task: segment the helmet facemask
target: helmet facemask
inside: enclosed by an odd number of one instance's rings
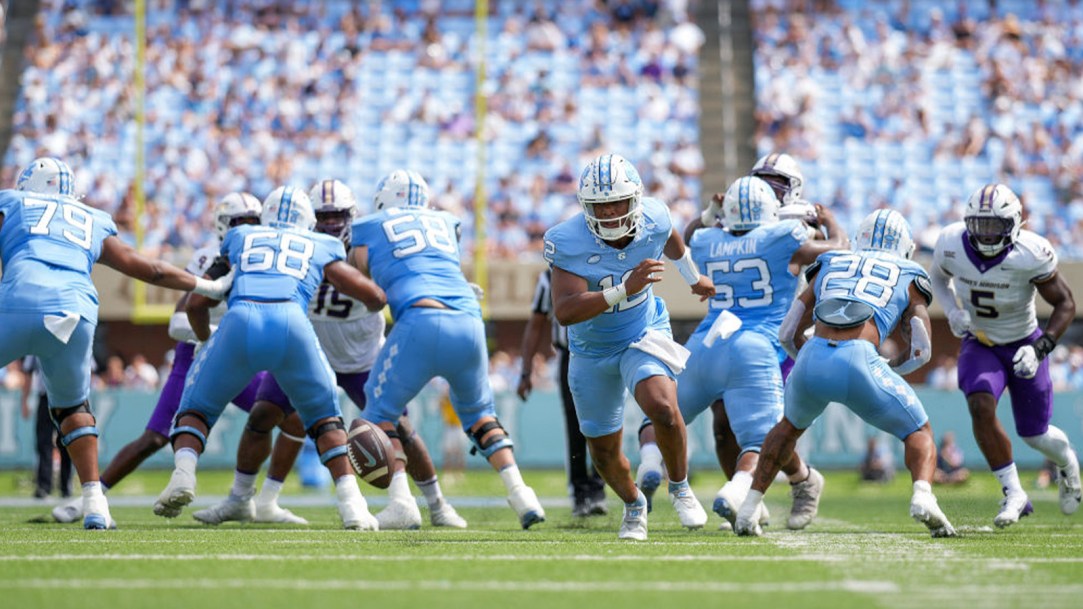
[[[600,238],[607,241],[614,241],[634,234],[642,216],[642,210],[640,206],[638,197],[632,197],[627,199],[614,201],[593,203],[587,202],[583,203],[586,221],[591,232]],[[622,203],[627,203],[627,211],[623,214],[602,218],[597,215],[595,207],[606,205],[616,206]]]
[[[577,198],[584,211],[584,217],[591,233],[604,241],[612,241],[633,235],[640,223],[642,216],[641,200],[643,189],[642,179],[633,165],[621,156],[613,154],[603,154],[592,160],[582,172],[577,190]],[[594,209],[597,205],[618,203],[627,202],[627,210],[623,213],[612,217],[600,218]]]
[[[353,215],[347,210],[333,210],[324,211],[316,211],[316,222],[315,231],[336,237],[343,241],[346,246],[349,247],[351,239]]]
[[[1022,226],[1022,205],[1018,198],[1007,186],[1000,184],[989,184],[975,191],[968,200],[966,213],[964,218],[970,245],[982,255],[988,257],[995,256],[1013,244],[1018,237]]]

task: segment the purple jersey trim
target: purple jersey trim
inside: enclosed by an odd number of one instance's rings
[[[975,267],[982,273],[983,273],[999,265],[1007,256],[1013,248],[1015,244],[1010,244],[993,257],[985,257],[972,246],[970,240],[968,231],[964,230],[961,236],[964,250],[968,258]]]

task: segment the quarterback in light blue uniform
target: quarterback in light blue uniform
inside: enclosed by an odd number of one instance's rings
[[[187,290],[197,289],[209,294],[221,295],[221,285],[201,280],[169,264],[146,259],[116,238],[117,228],[109,215],[87,206],[73,197],[73,175],[66,163],[54,158],[40,158],[32,162],[19,176],[16,190],[0,190],[0,255],[3,271],[0,289],[0,366],[29,353],[38,357],[41,364],[51,414],[62,444],[71,456],[83,486],[83,525],[89,529],[115,528],[99,482],[97,462],[97,428],[87,400],[90,386],[91,347],[98,316],[98,296],[91,279],[91,268],[98,261],[134,278],[174,289]]]
[[[821,255],[808,271],[810,285],[793,304],[780,330],[780,340],[789,349],[803,342],[785,390],[785,416],[771,431],[765,442],[752,487],[736,518],[735,531],[741,535],[762,535],[754,516],[781,463],[787,461],[797,440],[832,401],[842,403],[871,424],[903,440],[906,452],[906,462],[912,469],[914,484],[910,515],[927,526],[934,538],[952,536],[956,533],[938,506],[930,486],[936,459],[936,448],[927,416],[913,390],[900,375],[912,373],[932,357],[927,308],[932,299],[928,274],[909,259],[914,247],[908,223],[896,210],[877,210],[861,223],[854,252],[831,252]],[[893,361],[885,362],[877,352],[878,345],[898,328],[903,350]],[[815,335],[805,343],[801,332],[815,319]]]
[[[649,419],[658,424],[658,444],[673,479],[669,493],[683,525],[697,529],[706,523],[706,514],[687,486],[686,430],[676,406],[676,376],[683,367],[688,353],[672,340],[668,313],[662,299],[655,296],[650,285],[661,279],[663,253],[675,261],[685,279],[702,299],[715,295],[709,280],[699,274],[663,202],[642,196],[642,179],[629,161],[617,155],[605,154],[594,159],[582,172],[577,194],[584,211],[545,232],[545,257],[551,266],[555,318],[568,328],[570,350],[569,381],[581,427],[599,473],[626,504],[619,538],[647,539],[647,497],[633,484],[627,459],[620,451],[625,396],[631,392]]]
[[[450,213],[428,207],[428,187],[423,178],[412,170],[396,170],[378,182],[375,202],[377,212],[361,219],[352,226],[351,259],[386,291],[394,323],[365,384],[366,418],[386,430],[397,452],[390,492],[393,498],[408,494],[402,441],[395,428],[408,403],[435,377],[444,377],[450,386],[450,401],[466,433],[494,469],[499,472],[509,494],[508,500],[524,529],[545,520],[545,513],[533,490],[523,482],[512,453],[512,441],[495,416],[494,401],[488,374],[489,360],[478,296],[461,271],[459,244],[460,221]]]
[[[315,217],[310,200],[303,190],[282,186],[271,193],[262,207],[261,226],[243,225],[229,229],[220,248],[235,274],[226,313],[212,336],[207,321],[191,315],[209,304],[194,298],[189,302],[190,321],[197,337],[207,342],[194,359],[171,436],[175,451],[175,468],[169,484],[155,504],[155,514],[173,518],[194,498],[196,461],[205,446],[206,436],[229,401],[259,372],[265,370],[273,375],[298,412],[310,436],[315,439],[321,459],[335,478],[340,514],[346,529],[376,529],[375,519],[369,513],[346,460],[346,435],[340,412],[335,378],[307,316],[308,302],[326,275],[328,281],[372,310],[380,310],[386,302],[383,292],[360,272],[344,263],[345,245],[336,237],[314,232]]]

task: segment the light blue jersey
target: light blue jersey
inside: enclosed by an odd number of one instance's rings
[[[352,245],[367,247],[370,276],[385,292],[393,316],[397,321],[406,309],[422,298],[433,299],[452,309],[469,313],[480,318],[481,314],[477,298],[462,273],[458,240],[460,221],[448,212],[428,208],[411,207],[407,208],[392,208],[364,217],[352,226]]]
[[[59,195],[45,195],[4,189],[0,194],[0,213],[4,218],[0,236],[0,257],[3,263],[3,276],[0,282],[0,300],[5,311],[29,313],[74,313],[95,325],[98,318],[98,295],[90,276],[92,267],[100,255],[103,241],[118,232],[109,214],[89,207],[70,197]]]
[[[3,223],[0,229],[0,257],[3,275],[0,281],[0,366],[28,354],[39,357],[50,408],[65,408],[81,404],[87,400],[91,375],[91,347],[98,318],[98,297],[90,276],[92,266],[99,258],[104,240],[117,233],[115,225],[106,213],[88,207],[71,197],[4,190],[0,194],[0,213]]]
[[[801,348],[785,390],[785,417],[798,429],[807,429],[831,402],[842,403],[870,424],[902,439],[922,427],[928,419],[923,407],[910,385],[885,363],[872,342],[863,339],[831,340],[815,336]],[[892,332],[909,306],[909,286],[914,284],[927,300],[931,302],[927,273],[919,265],[887,252],[865,250],[854,252],[829,252],[820,256],[808,272],[818,305],[827,306],[818,315],[830,316],[834,322],[847,321],[851,309],[855,312],[870,311],[882,341]]]
[[[300,229],[279,229],[260,226],[242,225],[230,229],[223,240],[221,251],[236,272],[229,298],[229,307],[217,329],[196,357],[187,377],[178,417],[189,411],[199,412],[212,426],[231,399],[241,391],[255,374],[265,370],[271,373],[300,415],[306,428],[321,419],[340,415],[336,380],[307,315],[308,302],[323,279],[325,265],[346,258],[342,241],[332,236]]]
[[[608,245],[590,231],[581,213],[549,229],[545,235],[545,258],[550,265],[586,279],[589,291],[596,292],[622,283],[636,266],[645,259],[660,259],[673,227],[669,211],[660,200],[645,197],[641,202],[643,216],[632,242],[621,250]],[[650,285],[645,289],[592,319],[567,327],[571,354],[593,357],[609,356],[621,352],[652,328],[669,333],[669,317],[662,299],[656,298]]]

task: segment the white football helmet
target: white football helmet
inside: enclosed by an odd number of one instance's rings
[[[732,231],[748,231],[763,225],[771,224],[778,221],[778,201],[770,185],[763,179],[751,176],[744,176],[735,181],[729,188],[725,194],[722,206],[723,222],[726,228]]]
[[[377,185],[374,203],[377,210],[395,207],[428,207],[429,197],[429,187],[426,181],[416,171],[399,169],[392,172],[380,180]]]
[[[215,229],[220,240],[223,238],[230,228],[236,225],[238,220],[251,218],[256,221],[247,223],[258,224],[261,218],[262,204],[254,195],[246,192],[235,192],[227,195],[216,205],[214,212]]]
[[[891,252],[905,259],[910,259],[915,248],[909,223],[899,211],[885,209],[880,209],[871,213],[861,222],[855,242],[855,250],[870,250]]]
[[[54,157],[43,157],[34,160],[21,172],[17,179],[16,189],[40,194],[73,196],[74,191],[74,178],[71,168],[64,162]]]
[[[308,196],[303,190],[290,186],[285,186],[277,188],[269,194],[263,203],[261,218],[261,225],[277,228],[293,228],[310,230],[314,228],[316,220],[311,201]]]
[[[352,222],[358,214],[357,202],[351,190],[345,184],[338,180],[322,180],[311,189],[309,197],[313,204],[316,217],[316,231],[340,238],[349,246]]]
[[[796,161],[789,155],[785,153],[772,153],[762,157],[758,160],[749,174],[765,180],[772,188],[782,206],[797,203],[801,198],[803,187],[803,175]]]
[[[634,233],[642,217],[641,199],[643,190],[643,182],[638,172],[630,162],[619,155],[611,154],[603,154],[592,160],[582,172],[577,190],[577,198],[584,210],[584,214],[589,230],[598,237],[606,241],[617,240]],[[599,219],[595,212],[594,205],[619,202],[625,200],[629,201],[627,213],[617,217]],[[615,222],[617,226],[609,227],[603,226],[603,222],[610,224]]]
[[[1008,187],[1002,184],[988,184],[975,191],[969,198],[964,217],[970,244],[980,253],[985,256],[995,256],[1017,240],[1023,224],[1022,213],[1022,204],[1014,192]]]

